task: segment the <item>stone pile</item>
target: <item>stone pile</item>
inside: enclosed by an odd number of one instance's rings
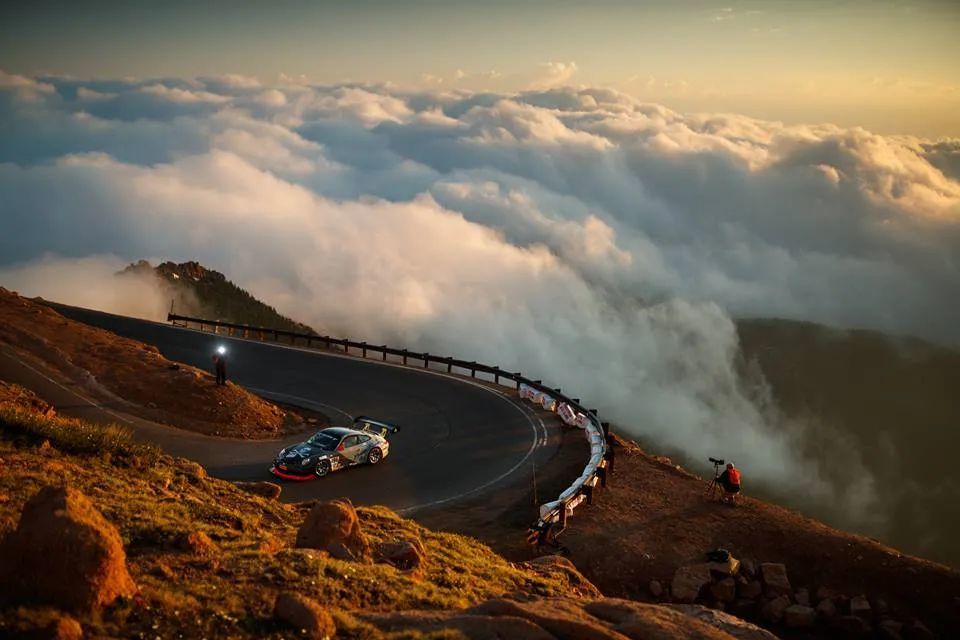
[[[820,586],[813,593],[806,587],[794,588],[785,565],[771,562],[756,563],[748,559],[740,561],[732,557],[725,563],[705,562],[682,566],[676,570],[668,590],[656,579],[647,588],[654,600],[686,604],[699,603],[712,609],[726,611],[741,618],[759,621],[768,626],[810,631],[829,630],[833,636],[854,638],[879,637],[885,640],[927,640],[935,637],[922,623],[916,620],[904,623],[893,618],[883,600],[869,598],[864,594],[846,596],[826,586]]]

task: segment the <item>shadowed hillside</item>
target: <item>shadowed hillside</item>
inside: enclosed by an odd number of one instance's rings
[[[144,259],[119,272],[118,277],[152,275],[156,277],[160,287],[173,302],[174,312],[184,315],[190,315],[230,322],[312,334],[317,333],[311,328],[282,315],[274,308],[260,301],[216,271],[208,269],[193,261],[182,263],[165,262],[155,267]]]
[[[960,478],[957,455],[960,447],[960,351],[909,338],[897,338],[870,331],[834,329],[810,323],[761,319],[737,322],[745,358],[756,361],[770,385],[776,401],[787,415],[802,419],[809,427],[809,446],[829,448],[839,435],[862,451],[864,463],[877,479],[879,498],[889,517],[885,539],[912,552],[960,567]]]

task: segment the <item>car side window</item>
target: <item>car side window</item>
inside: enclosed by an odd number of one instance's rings
[[[371,440],[371,437],[367,435],[360,435],[362,436],[358,436],[360,444],[365,443]]]
[[[342,445],[343,447],[347,448],[355,446],[358,444],[358,436],[352,435],[344,438]]]

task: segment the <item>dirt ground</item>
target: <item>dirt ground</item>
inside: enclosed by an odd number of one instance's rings
[[[668,586],[677,567],[703,561],[705,552],[722,546],[739,558],[786,564],[794,588],[807,587],[813,594],[820,585],[849,596],[864,594],[884,600],[899,619],[918,618],[948,638],[950,630],[960,628],[960,573],[943,565],[909,556],[869,538],[836,530],[798,513],[747,496],[734,508],[705,497],[706,482],[662,457],[648,454],[634,443],[621,441],[608,487],[598,493],[593,505],[578,507],[561,541],[570,551],[569,558],[605,595],[654,602],[647,586],[653,578]],[[481,498],[441,511],[415,517],[430,527],[474,535],[511,560],[527,560],[535,553],[523,540],[523,529],[535,515],[529,486],[517,486],[497,494],[504,499]],[[564,488],[581,471],[585,453],[578,445],[582,436],[574,430],[564,434],[564,441],[540,487]],[[556,491],[543,492],[551,497]]]
[[[103,402],[115,402],[126,412],[151,420],[206,434],[254,439],[275,438],[289,431],[302,429],[304,421],[299,412],[284,409],[264,400],[229,382],[224,386],[217,386],[213,376],[208,372],[167,360],[155,347],[117,336],[109,332],[67,319],[50,308],[0,288],[0,345],[6,345],[22,359],[59,377],[81,385],[87,394]],[[316,424],[325,423],[325,417],[312,414]]]

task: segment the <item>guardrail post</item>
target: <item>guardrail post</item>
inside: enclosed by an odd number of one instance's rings
[[[519,391],[521,384],[520,380],[522,376],[521,372],[517,372],[512,375],[514,375],[514,379],[516,383],[516,387]]]
[[[499,384],[500,370],[501,369],[497,366],[498,367],[494,367],[494,380],[495,384]]]
[[[447,372],[450,373],[452,372],[452,359],[448,356],[447,363]]]
[[[424,368],[429,368],[429,353],[424,353]]]
[[[324,336],[326,348],[328,350],[330,350],[330,345],[331,345],[329,336]]]
[[[474,378],[476,377],[476,366],[475,368],[476,362],[472,360],[471,365],[471,377]]]
[[[382,360],[385,362],[387,359],[387,353],[386,349],[387,349],[386,345],[381,345],[382,353]]]
[[[403,365],[407,365],[408,355],[408,350],[403,348],[402,353],[402,361]]]
[[[598,410],[596,409],[591,409],[587,410],[594,416],[597,416],[598,414]]]
[[[561,394],[562,393],[562,389],[560,388],[555,388],[554,390],[557,394]]]
[[[365,358],[367,357],[367,343],[365,342],[361,342],[362,353],[362,357]]]
[[[308,348],[312,348],[312,338],[311,336],[307,336],[307,346]]]

